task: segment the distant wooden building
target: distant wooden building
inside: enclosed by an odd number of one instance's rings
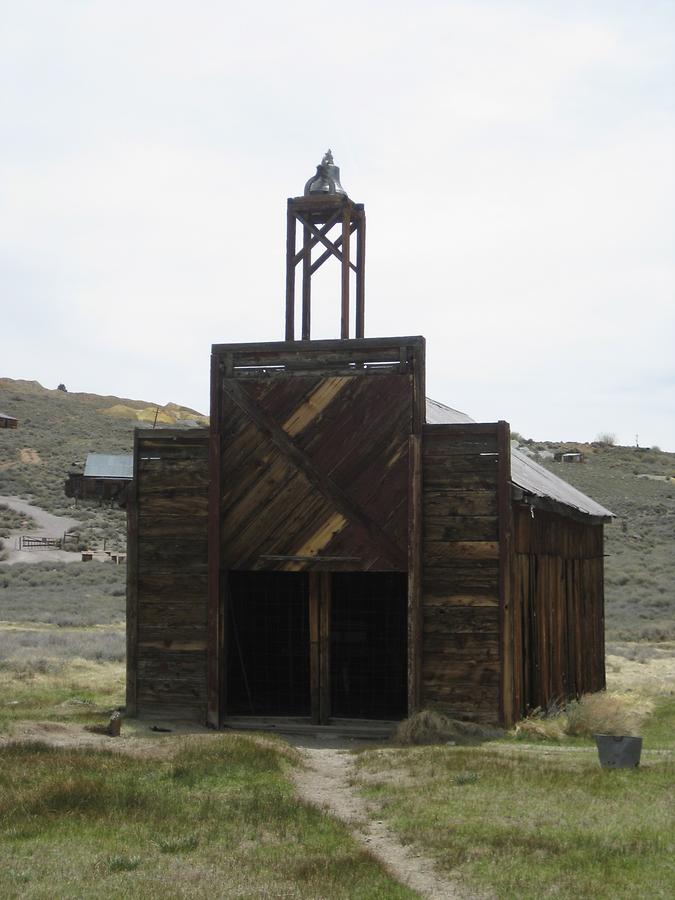
[[[554,461],[565,463],[582,463],[585,461],[585,457],[581,451],[560,451],[554,453]]]
[[[611,513],[511,447],[508,423],[477,423],[451,408],[425,399],[425,341],[421,336],[366,339],[363,335],[364,211],[340,190],[312,192],[312,184],[340,185],[331,160],[324,160],[304,197],[289,199],[286,340],[278,343],[214,345],[211,353],[211,429],[136,431],[129,510],[127,710],[134,715],[194,718],[217,727],[294,719],[320,725],[355,720],[394,721],[427,706],[460,718],[509,724],[531,708],[604,687],[603,524]],[[311,273],[329,256],[339,257],[343,275],[341,339],[329,341],[310,340]],[[302,340],[295,341],[294,272],[299,262],[303,272]],[[349,337],[349,268],[356,269],[356,338]],[[303,247],[295,251],[296,220],[302,227]],[[356,263],[351,266],[350,236],[356,231]],[[328,239],[331,224],[341,227],[338,240]],[[312,263],[312,247],[319,244],[323,254]]]
[[[18,420],[14,417],[4,413],[0,412],[0,428],[10,428],[15,429],[18,425]]]
[[[107,454],[89,453],[83,471],[72,471],[68,474],[64,487],[66,496],[78,499],[97,500],[101,502],[115,503],[123,508],[126,504],[127,492],[133,478],[133,454]]]

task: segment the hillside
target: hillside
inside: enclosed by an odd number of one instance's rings
[[[521,441],[521,446],[536,452],[582,451],[585,461],[581,464],[563,464],[535,457],[550,470],[607,507],[618,517],[605,528],[605,584],[607,637],[616,640],[639,640],[662,641],[675,639],[675,454],[656,449],[595,444]]]
[[[606,528],[606,615],[608,639],[617,640],[675,641],[675,454],[652,449],[594,444],[536,442],[519,438],[521,447],[536,454],[579,449],[587,460],[582,464],[562,464],[538,457],[541,463],[616,513],[617,520]],[[46,389],[37,383],[4,378],[0,380],[0,410],[19,418],[19,429],[0,431],[0,495],[22,495],[53,513],[73,515],[74,501],[65,497],[62,484],[71,465],[83,463],[88,452],[122,453],[131,451],[134,427],[140,424],[151,425],[157,414],[157,425],[180,427],[207,423],[200,413],[171,404],[161,407],[142,401]],[[105,539],[113,544],[123,545],[126,524],[124,511],[89,506],[77,509],[77,517],[85,522],[80,543],[93,546]],[[0,509],[0,534],[4,514]]]
[[[62,515],[73,514],[74,501],[64,495],[64,482],[69,469],[84,463],[89,452],[108,453],[126,453],[132,451],[134,427],[139,426],[151,427],[156,417],[158,426],[186,427],[206,424],[207,420],[198,412],[171,403],[161,407],[149,402],[85,393],[74,393],[43,388],[38,382],[0,378],[0,410],[19,419],[18,429],[3,429],[0,433],[0,495],[18,495],[53,513]],[[104,538],[116,544],[123,543],[126,525],[125,513],[117,509],[106,509],[89,503],[88,508],[79,508],[77,517],[86,523],[81,537],[84,545],[96,544]]]

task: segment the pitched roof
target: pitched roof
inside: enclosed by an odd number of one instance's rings
[[[132,454],[122,454],[118,455],[89,453],[87,457],[83,477],[124,479],[133,480],[133,458]]]
[[[552,500],[585,514],[602,518],[614,518],[613,513],[515,448],[511,448],[511,481],[515,485],[531,495]],[[476,421],[463,413],[427,398],[426,407],[428,424],[455,424],[470,423]]]

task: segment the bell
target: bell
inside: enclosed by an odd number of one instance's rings
[[[340,183],[340,171],[338,166],[334,165],[332,152],[329,148],[325,154],[321,162],[317,167],[316,175],[309,179],[305,186],[304,195],[324,195],[337,194],[347,196]]]

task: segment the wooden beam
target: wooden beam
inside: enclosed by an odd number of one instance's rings
[[[355,338],[364,338],[365,320],[365,259],[366,237],[366,223],[365,214],[362,209],[358,214],[357,234],[356,245],[356,293],[355,316],[356,321],[355,332]]]
[[[400,561],[406,558],[406,552],[387,535],[378,524],[363,512],[328,475],[319,471],[309,457],[289,438],[285,431],[264,412],[244,391],[236,379],[224,379],[223,390],[238,407],[248,416],[258,429],[263,434],[300,470],[313,487],[331,503],[337,512],[341,513],[348,521],[354,522],[362,526],[381,554],[393,567],[400,565]]]
[[[314,262],[311,267],[311,272],[312,274],[328,259],[334,254],[329,250],[325,250]],[[340,234],[333,243],[336,248],[338,248],[342,245],[343,239],[342,233]],[[350,226],[350,235],[357,229],[357,224],[353,221]]]
[[[310,232],[327,248],[329,252],[336,256],[341,263],[343,260],[343,254],[337,248],[334,242],[330,241],[317,227],[300,214],[295,214],[303,226],[309,228]],[[356,272],[356,267],[353,263],[349,266]],[[344,227],[343,229],[343,244],[344,242]]]
[[[302,283],[302,328],[301,332],[302,340],[309,340],[311,327],[311,257],[310,234],[308,226],[303,226],[303,252]]]
[[[419,710],[422,702],[421,689],[422,640],[421,588],[422,584],[422,531],[423,527],[422,490],[422,435],[418,434],[409,437],[408,530],[408,716],[412,715]]]
[[[413,381],[413,396],[412,429],[413,434],[421,434],[426,425],[425,354],[425,338],[420,338],[413,345],[401,343],[401,346],[406,346],[406,352],[412,355]]]
[[[218,729],[222,723],[222,706],[224,698],[221,694],[225,691],[223,658],[225,645],[223,614],[221,606],[221,582],[220,561],[221,519],[220,505],[221,483],[221,417],[221,358],[214,354],[211,361],[211,397],[210,420],[209,464],[208,558],[208,634],[207,657],[207,724]]]
[[[312,723],[317,725],[321,722],[320,711],[320,686],[321,682],[320,665],[320,611],[321,589],[320,573],[311,571],[308,575],[309,583],[309,620],[310,642],[310,694]]]
[[[328,725],[331,714],[330,646],[331,632],[332,582],[332,575],[329,571],[318,573],[320,596],[320,621],[319,628],[320,650],[320,681],[319,704],[319,724]]]
[[[341,337],[345,339],[349,339],[350,297],[350,232],[349,228],[351,219],[351,204],[346,204],[343,211],[342,230],[343,245],[342,260],[341,297]],[[356,272],[356,266],[351,266]]]
[[[408,335],[383,338],[368,338],[357,344],[352,340],[347,342],[342,339],[325,339],[312,341],[311,348],[299,348],[297,342],[274,341],[242,343],[218,344],[212,344],[212,352],[216,354],[231,352],[235,353],[235,365],[238,365],[237,356],[258,353],[282,353],[286,351],[297,353],[311,353],[315,351],[323,351],[345,352],[351,349],[359,349],[366,348],[379,349],[396,348],[397,352],[402,345],[408,345],[412,348],[423,345],[425,341],[424,337],[417,335]],[[472,427],[479,430],[485,426],[478,424],[467,423],[466,428]],[[455,428],[461,426],[432,426],[440,428],[448,427]]]
[[[126,715],[137,716],[138,635],[138,444],[139,438],[137,430],[134,434],[133,453],[134,477],[129,489],[127,503],[127,582],[126,615]]]
[[[293,341],[295,330],[295,257],[296,229],[296,218],[289,199],[287,210],[287,232],[286,255],[286,301],[285,334],[286,341]]]
[[[498,483],[497,487],[499,538],[499,595],[500,641],[500,701],[499,706],[500,720],[503,726],[508,728],[512,725],[514,716],[513,622],[511,591],[512,540],[513,528],[510,481],[511,477],[510,428],[508,422],[500,421],[497,425],[498,447]]]
[[[321,240],[320,234],[321,235],[326,238],[328,233],[332,228],[341,218],[341,210],[337,210],[328,220],[321,229],[318,230],[316,235],[311,238],[310,243],[310,250],[314,248]],[[303,257],[303,250],[297,252],[294,258],[295,266],[299,263]],[[329,256],[331,255],[330,251],[325,251],[325,255]]]

